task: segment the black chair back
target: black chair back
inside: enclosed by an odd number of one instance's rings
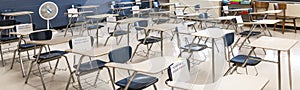
[[[148,25],[148,20],[140,20],[142,21],[138,21],[134,23],[134,26],[136,26],[135,29],[140,30],[144,29],[142,28],[138,28],[141,27],[147,27]]]
[[[231,46],[234,42],[234,33],[229,33],[224,36],[225,44],[226,47]]]
[[[127,62],[131,59],[132,53],[132,47],[130,46],[126,46],[124,47],[123,47],[113,50],[109,52],[109,58],[110,62],[122,63],[126,63]]]
[[[198,4],[194,6],[195,10],[195,11],[199,11],[200,9],[200,4]]]
[[[0,26],[6,26],[15,25],[16,23],[16,21],[14,20],[0,20]],[[16,35],[9,35],[9,32],[13,32],[16,30],[14,29],[11,29],[7,30],[1,30],[1,37],[5,37],[14,36],[16,37]],[[9,31],[10,30],[12,31]]]
[[[50,30],[44,30],[46,31],[35,32],[30,34],[29,36],[30,40],[38,41],[41,40],[51,40],[52,38],[52,31]]]

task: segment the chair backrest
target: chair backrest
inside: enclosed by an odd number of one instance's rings
[[[282,10],[283,11],[282,15],[283,13],[283,16],[287,16],[286,15],[287,4],[285,3],[274,3],[273,6],[274,6],[274,10]],[[277,16],[277,14],[274,15]]]
[[[29,35],[30,40],[36,40],[34,41],[43,40],[51,40],[52,38],[52,31],[50,30],[44,30],[46,31],[34,32]]]
[[[200,4],[198,4],[194,6],[194,9],[196,12],[200,10]]]
[[[255,12],[262,11],[267,11],[269,7],[269,2],[255,2],[254,6]]]
[[[234,33],[228,33],[226,34],[225,34],[224,38],[223,36],[225,43],[224,42],[225,46],[226,47],[231,46],[234,42]]]
[[[132,47],[130,46],[126,46],[124,47],[120,47],[122,48],[115,49],[111,51],[110,51],[108,55],[109,55],[109,58],[110,62],[122,63],[126,63],[127,62],[131,59],[132,53]]]
[[[148,20],[140,20],[142,21],[138,21],[134,23],[135,29],[141,29],[138,27],[148,27]]]
[[[15,25],[16,23],[16,21],[14,20],[0,20],[0,26],[6,26]],[[17,36],[15,35],[9,35],[9,33],[8,32],[16,30],[14,29],[10,29],[8,30],[1,30],[1,37],[6,37],[13,36]]]
[[[92,36],[89,36],[85,37],[80,37],[73,39],[69,41],[69,46],[72,50],[73,48],[74,44],[73,46],[73,41],[77,42],[79,41],[74,41],[79,39],[82,38],[86,38],[90,37],[90,40],[89,38],[90,41],[87,41],[92,43],[85,43],[85,46],[89,48],[93,47],[94,38]],[[76,47],[75,46],[75,48],[76,48]]]
[[[172,65],[170,65],[168,69],[168,73],[169,81],[184,82],[189,81],[190,79],[190,74],[188,68],[188,64],[186,59],[182,59],[182,60],[175,61]]]

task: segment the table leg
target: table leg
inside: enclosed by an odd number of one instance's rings
[[[215,65],[214,60],[215,60],[214,55],[214,51],[215,43],[214,45],[215,41],[213,37],[212,40],[212,72],[213,82],[215,82],[215,68],[214,63]]]
[[[161,40],[161,56],[163,56],[163,31],[160,32]]]
[[[280,55],[281,51],[279,50],[278,50],[278,90],[281,90],[281,67],[280,63],[281,63],[280,59]]]
[[[292,76],[291,69],[290,56],[290,50],[288,50],[288,62],[289,74],[289,78],[290,90],[292,90]]]

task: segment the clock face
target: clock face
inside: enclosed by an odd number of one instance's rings
[[[39,11],[40,15],[43,19],[49,20],[54,18],[57,14],[58,10],[58,8],[56,4],[52,2],[46,2],[42,4]]]

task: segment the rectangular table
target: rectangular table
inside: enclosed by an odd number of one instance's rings
[[[163,56],[163,32],[174,29],[177,27],[177,24],[159,24],[157,25],[149,26],[143,29],[147,30],[146,31],[145,39],[148,35],[149,36],[151,30],[155,31],[159,31],[160,32],[161,46],[161,56]]]
[[[215,82],[215,67],[214,63],[215,65],[214,61],[215,63],[214,52],[215,54],[214,50],[215,44],[215,39],[220,38],[222,38],[225,34],[229,33],[233,33],[235,31],[233,30],[228,30],[217,28],[210,28],[203,30],[193,33],[191,33],[192,36],[199,37],[203,37],[212,38],[212,68],[213,82]],[[191,42],[194,42],[195,38],[194,40]]]
[[[176,60],[178,60],[177,57],[171,56],[167,56],[163,57],[159,57],[151,58],[141,62],[137,63],[122,64],[120,63],[109,63],[105,64],[105,66],[115,68],[123,69],[127,70],[134,71],[132,75],[129,76],[131,77],[126,86],[124,90],[127,90],[129,86],[135,75],[139,72],[149,74],[156,74],[161,72],[165,70]]]
[[[286,51],[288,55],[288,57],[289,79],[290,90],[292,90],[292,78],[291,74],[290,57],[290,51],[293,46],[299,41],[297,40],[287,39],[275,37],[271,37],[263,36],[259,38],[248,45],[252,47],[252,51],[256,48],[262,48],[266,49],[277,50],[278,54],[278,62],[272,62],[278,64],[278,89],[281,90],[281,51]],[[252,52],[251,52],[249,54],[250,56]],[[266,61],[268,60],[263,60]],[[273,61],[268,61],[271,62]]]

